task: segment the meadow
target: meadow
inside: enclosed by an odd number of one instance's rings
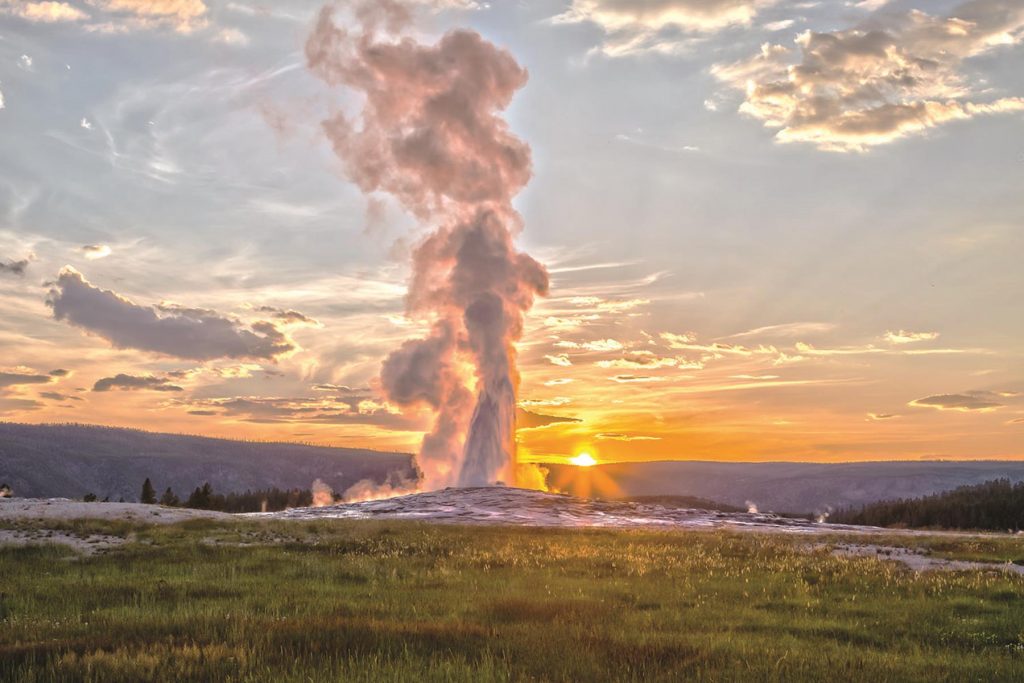
[[[0,549],[0,681],[679,681],[1024,681],[1024,577],[991,571],[913,573],[898,563],[831,555],[828,544],[843,539],[715,532],[656,532],[452,526],[370,521],[222,522],[199,520],[169,526],[75,521],[56,526],[69,533],[118,535],[125,544],[88,556],[55,545]],[[945,556],[1021,561],[1024,543],[1006,537],[990,540],[948,538],[913,541]]]

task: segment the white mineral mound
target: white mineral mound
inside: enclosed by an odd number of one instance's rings
[[[585,499],[524,489],[496,486],[469,488],[452,488],[379,500],[312,508],[298,508],[256,516],[285,519],[407,519],[465,524],[515,525],[557,527],[678,528],[718,528],[785,531],[801,533],[820,533],[864,528],[826,524],[759,513],[730,513],[629,502]]]

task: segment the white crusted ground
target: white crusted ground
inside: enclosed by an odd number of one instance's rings
[[[686,528],[779,531],[798,533],[832,533],[840,531],[863,531],[865,527],[819,524],[803,519],[794,519],[759,513],[729,513],[629,502],[583,499],[565,495],[507,487],[481,487],[477,488],[453,488],[380,500],[313,508],[302,508],[253,516],[286,519],[327,519],[334,518],[357,519],[408,519],[466,524],[495,524],[554,527],[669,528]]]

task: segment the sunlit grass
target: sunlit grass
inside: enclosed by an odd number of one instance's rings
[[[1024,680],[1024,578],[982,572],[914,574],[895,563],[831,556],[826,549],[808,550],[808,539],[765,535],[483,528],[369,522],[219,523],[204,520],[175,526],[131,528],[127,544],[99,556],[81,557],[63,548],[4,548],[0,556],[0,680],[29,681],[335,680],[452,681],[736,680],[769,681],[818,680]],[[944,553],[971,551],[947,539]],[[103,533],[103,523],[89,524],[89,533]]]

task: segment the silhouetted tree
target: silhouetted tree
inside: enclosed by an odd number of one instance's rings
[[[0,497],[10,497],[13,495],[11,487],[6,483],[0,484]]]
[[[156,504],[157,500],[156,497],[155,490],[149,478],[146,478],[143,484],[140,498],[140,502],[144,504]]]
[[[184,505],[189,508],[214,510],[232,513],[270,511],[278,511],[295,507],[309,507],[312,503],[312,493],[307,489],[292,489],[284,490],[276,488],[257,490],[247,490],[243,493],[218,494],[214,492],[210,484],[206,483],[201,487],[197,487],[191,494]]]
[[[171,487],[168,487],[159,500],[160,505],[171,507],[176,507],[180,505],[180,501],[177,495],[175,495]]]
[[[212,488],[208,481],[201,487],[197,487],[192,493],[186,502],[185,507],[199,509],[211,509]]]
[[[85,502],[94,502],[98,499],[97,498],[96,494],[92,493],[87,493],[83,498],[84,503]]]

